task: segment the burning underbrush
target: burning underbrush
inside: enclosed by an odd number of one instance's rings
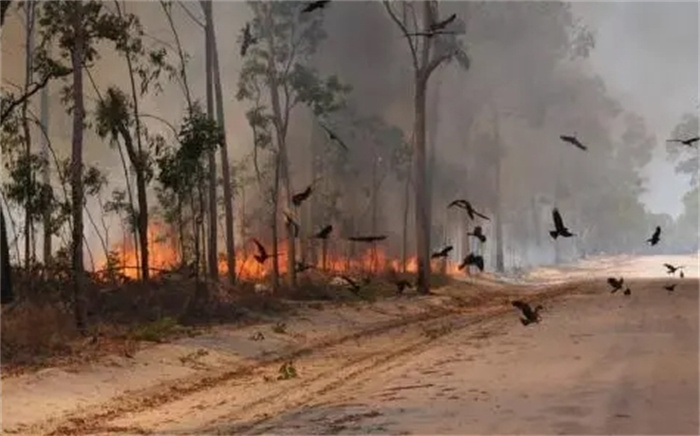
[[[390,259],[380,247],[362,249],[347,246],[328,247],[324,257],[320,251],[316,257],[311,250],[305,264],[313,266],[297,273],[297,287],[286,286],[286,260],[283,252],[279,257],[281,278],[279,286],[273,291],[271,275],[273,261],[260,265],[246,249],[237,252],[238,280],[235,286],[226,285],[225,262],[221,262],[220,281],[214,282],[194,273],[192,268],[179,266],[179,253],[170,245],[155,241],[151,252],[152,272],[149,281],[138,280],[135,251],[126,246],[115,247],[112,258],[101,263],[96,272],[88,272],[83,283],[90,337],[85,338],[76,332],[72,309],[72,289],[69,263],[65,259],[55,262],[50,268],[38,264],[30,268],[13,268],[13,278],[19,299],[16,305],[3,311],[2,322],[2,362],[4,371],[13,366],[44,365],[59,359],[96,355],[117,349],[126,354],[128,346],[141,340],[157,341],[175,335],[188,334],[212,324],[252,322],[261,317],[278,316],[295,307],[295,301],[370,301],[399,294],[397,283],[403,281],[410,285],[404,294],[416,293],[410,286],[414,280],[415,260],[408,259],[406,272],[400,272],[400,261]],[[444,285],[449,279],[449,274],[456,266],[434,262],[433,286]],[[193,313],[192,302],[206,295]],[[358,286],[353,286],[342,277],[348,278]],[[347,250],[347,255],[342,255],[342,249]]]

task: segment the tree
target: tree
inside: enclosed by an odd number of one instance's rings
[[[437,0],[424,0],[419,4],[422,8],[422,26],[418,23],[415,3],[402,2],[403,19],[398,16],[388,0],[384,0],[383,4],[390,17],[399,28],[406,39],[410,50],[414,75],[414,148],[413,152],[415,169],[414,177],[415,191],[416,236],[418,267],[417,288],[420,293],[429,293],[430,263],[430,226],[427,201],[426,164],[426,93],[429,80],[433,72],[442,64],[456,59],[464,69],[469,69],[469,59],[455,34],[464,32],[462,20],[455,20],[445,33],[434,33],[430,28],[440,21]],[[407,18],[409,14],[414,18],[412,26]]]
[[[700,170],[698,158],[698,146],[696,142],[694,146],[689,147],[677,142],[667,142],[666,146],[668,154],[668,159],[676,163],[675,169],[677,173],[689,175],[691,187],[696,187],[698,184],[698,173]],[[692,114],[684,114],[679,124],[675,126],[671,134],[671,139],[685,139],[698,136],[700,131],[698,115]]]
[[[96,45],[100,40],[118,41],[129,29],[129,22],[103,11],[103,3],[93,0],[78,0],[74,1],[61,0],[42,3],[39,19],[42,41],[38,52],[39,57],[48,58],[47,49],[53,42],[57,43],[61,59],[70,59],[72,71],[72,86],[70,90],[70,99],[72,104],[73,122],[70,183],[71,187],[72,219],[72,256],[73,294],[76,324],[79,330],[86,331],[86,316],[82,282],[84,278],[83,249],[82,245],[84,229],[82,212],[84,199],[82,158],[85,109],[83,91],[83,69],[90,66],[98,56]]]
[[[251,33],[260,41],[250,48],[240,74],[237,99],[254,101],[260,90],[266,88],[269,94],[269,109],[265,103],[255,107],[255,116],[248,118],[256,122],[269,122],[273,127],[276,149],[276,161],[279,165],[280,182],[284,185],[286,209],[293,211],[291,199],[293,194],[290,172],[290,155],[287,142],[288,128],[293,109],[300,103],[305,105],[318,117],[323,117],[343,106],[343,96],[349,91],[349,87],[342,85],[336,76],[330,76],[324,80],[315,69],[309,67],[310,59],[325,36],[322,26],[323,11],[310,14],[300,14],[301,2],[257,2],[253,1],[248,3],[254,15],[251,25]],[[291,225],[287,225],[287,264],[288,280],[291,286],[296,284],[295,263],[295,238]]]

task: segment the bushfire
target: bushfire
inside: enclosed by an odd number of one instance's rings
[[[349,241],[328,241],[324,265],[321,241],[309,240],[308,258],[303,262],[327,273],[341,274],[359,272],[377,273],[390,269],[397,271],[403,271],[401,259],[390,258],[381,246],[371,247],[351,246]],[[179,244],[176,237],[163,225],[152,223],[149,227],[148,235],[149,253],[149,263],[154,275],[176,268],[180,262]],[[273,273],[273,258],[260,265],[254,258],[255,246],[251,241],[245,241],[245,245],[236,251],[237,277],[244,280],[256,281],[264,279]],[[136,267],[139,263],[138,253],[131,238],[124,238],[124,242],[113,244],[110,250],[114,266],[121,270],[124,275],[133,279],[138,278],[139,272]],[[279,271],[284,275],[287,271],[286,241],[281,240],[278,244],[280,252],[278,257]],[[444,268],[446,273],[454,274],[458,272],[457,263],[448,260],[444,267],[438,262],[433,263],[433,268],[437,270]],[[219,256],[219,273],[224,276],[228,271],[225,256],[222,252]],[[417,272],[417,258],[409,257],[406,263],[406,272]],[[107,258],[98,263],[98,270],[106,270],[108,266]],[[272,249],[269,245],[264,248],[272,254]],[[297,253],[301,252],[297,247]]]

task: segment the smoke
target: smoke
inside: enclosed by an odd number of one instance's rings
[[[678,205],[662,199],[674,191],[681,198],[688,185],[658,179],[668,168],[659,147],[684,112],[692,111],[698,91],[698,5],[694,3],[665,3],[439,2],[441,17],[455,12],[467,26],[463,39],[472,64],[466,72],[454,63],[440,67],[430,80],[428,108],[435,104],[437,111],[428,114],[428,147],[435,150],[433,217],[437,246],[461,232],[463,217],[445,210],[446,203],[458,197],[467,198],[493,218],[484,226],[489,235],[486,256],[495,256],[496,205],[502,204],[507,265],[516,267],[553,260],[554,251],[546,233],[552,205],[558,205],[571,227],[587,235],[580,242],[558,242],[561,259],[601,250],[630,249],[638,245],[631,234],[648,232],[644,206],[677,215]],[[410,141],[413,119],[413,69],[406,40],[378,2],[332,2],[324,13],[327,37],[313,62],[325,74],[336,74],[353,88],[350,101],[358,114],[368,117],[375,115],[401,130]],[[236,42],[241,28],[251,15],[247,4],[236,2],[215,2],[214,13],[224,93],[228,144],[230,157],[237,162],[252,152],[252,135],[244,116],[247,107],[234,98],[241,62]],[[204,31],[181,7],[173,5],[174,19],[185,50],[190,56],[188,74],[194,96],[204,99]],[[293,149],[293,186],[300,189],[311,180],[311,145],[324,139],[307,113],[301,113],[290,128],[290,143]],[[389,171],[380,189],[380,232],[389,232],[395,253],[400,242],[404,184]],[[17,15],[8,17],[2,33],[2,78],[18,83],[23,82],[23,29]],[[127,10],[138,15],[147,34],[146,43],[166,42],[172,46],[174,39],[158,2],[128,2]],[[173,83],[164,83],[162,95],[144,97],[141,109],[177,125],[185,112],[183,92]],[[122,186],[123,173],[118,154],[90,131],[86,137],[85,162],[97,164],[110,175],[110,190]],[[126,64],[106,44],[92,72],[99,90],[113,84],[126,89],[128,82]],[[361,162],[378,144],[360,140],[352,142],[352,176],[338,179],[349,197],[362,198],[360,185],[370,179],[370,170]],[[71,120],[58,100],[58,84],[52,86],[50,138],[60,156],[69,156]],[[586,26],[595,35],[596,43],[588,58],[571,58]],[[586,153],[559,142],[558,135],[576,133],[590,148]],[[168,127],[149,120],[148,129],[172,137]],[[204,21],[198,2],[184,3],[195,18]],[[115,240],[122,232],[116,217],[108,218]],[[247,193],[246,209],[251,210],[262,201]],[[91,246],[99,247],[94,229],[85,230]],[[97,94],[86,84],[90,109]],[[496,174],[500,164],[500,190],[496,189]],[[348,199],[343,214],[360,213],[350,209]],[[645,205],[637,200],[646,189]],[[91,201],[90,208],[98,215],[97,206]]]

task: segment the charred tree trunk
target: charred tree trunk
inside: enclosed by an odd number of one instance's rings
[[[414,102],[415,118],[414,124],[415,138],[414,148],[415,162],[415,208],[416,250],[418,266],[417,277],[417,284],[418,292],[424,294],[429,293],[429,283],[431,266],[429,249],[430,241],[428,205],[426,195],[427,191],[426,180],[426,146],[425,142],[426,95],[427,79],[421,71],[416,77]]]
[[[45,163],[42,176],[44,185],[50,186],[49,148],[48,138],[49,128],[49,103],[48,90],[49,84],[42,89],[41,96],[41,101],[40,116],[42,129],[44,133],[42,136],[42,148],[41,153],[42,159]],[[43,228],[43,254],[42,258],[45,265],[50,267],[52,254],[52,235],[51,214],[49,208],[45,208],[42,214]]]
[[[25,2],[26,24],[26,36],[25,81],[24,93],[27,93],[30,85],[33,81],[34,22],[35,1],[29,0]],[[28,269],[32,263],[33,217],[33,211],[31,205],[33,199],[34,193],[29,191],[26,198],[25,211],[24,236],[25,240],[25,264]],[[29,99],[26,99],[22,105],[22,123],[24,136],[26,165],[29,165],[31,157],[31,135],[27,113],[29,101]],[[32,171],[27,171],[26,187],[30,189],[34,185],[33,180],[34,175]]]
[[[496,110],[495,115],[495,127],[494,138],[496,150],[495,169],[496,214],[496,270],[500,273],[504,273],[504,252],[503,229],[503,223],[502,198],[503,194],[501,188],[501,168],[504,150],[500,140],[498,112]]]
[[[410,195],[410,183],[411,181],[410,172],[408,172],[405,179],[404,184],[403,216],[402,229],[402,272],[406,274],[407,268],[408,246],[408,223],[409,217]]]
[[[207,151],[208,165],[208,204],[209,208],[208,239],[207,251],[208,269],[209,276],[213,281],[218,281],[218,236],[217,219],[218,215],[217,210],[217,180],[215,150],[211,149]],[[215,117],[214,112],[213,79],[213,52],[212,48],[213,26],[213,21],[211,15],[211,1],[203,1],[202,6],[205,12],[206,21],[205,32],[205,44],[206,74],[205,87],[206,85],[206,97],[207,115],[212,121]]]
[[[276,293],[279,289],[280,282],[279,279],[280,275],[279,260],[279,247],[278,240],[279,242],[278,219],[279,199],[280,177],[280,158],[279,153],[275,156],[275,165],[274,184],[272,196],[273,196],[273,208],[271,216],[272,235],[273,239],[272,251],[274,255],[273,262],[273,288]]]

